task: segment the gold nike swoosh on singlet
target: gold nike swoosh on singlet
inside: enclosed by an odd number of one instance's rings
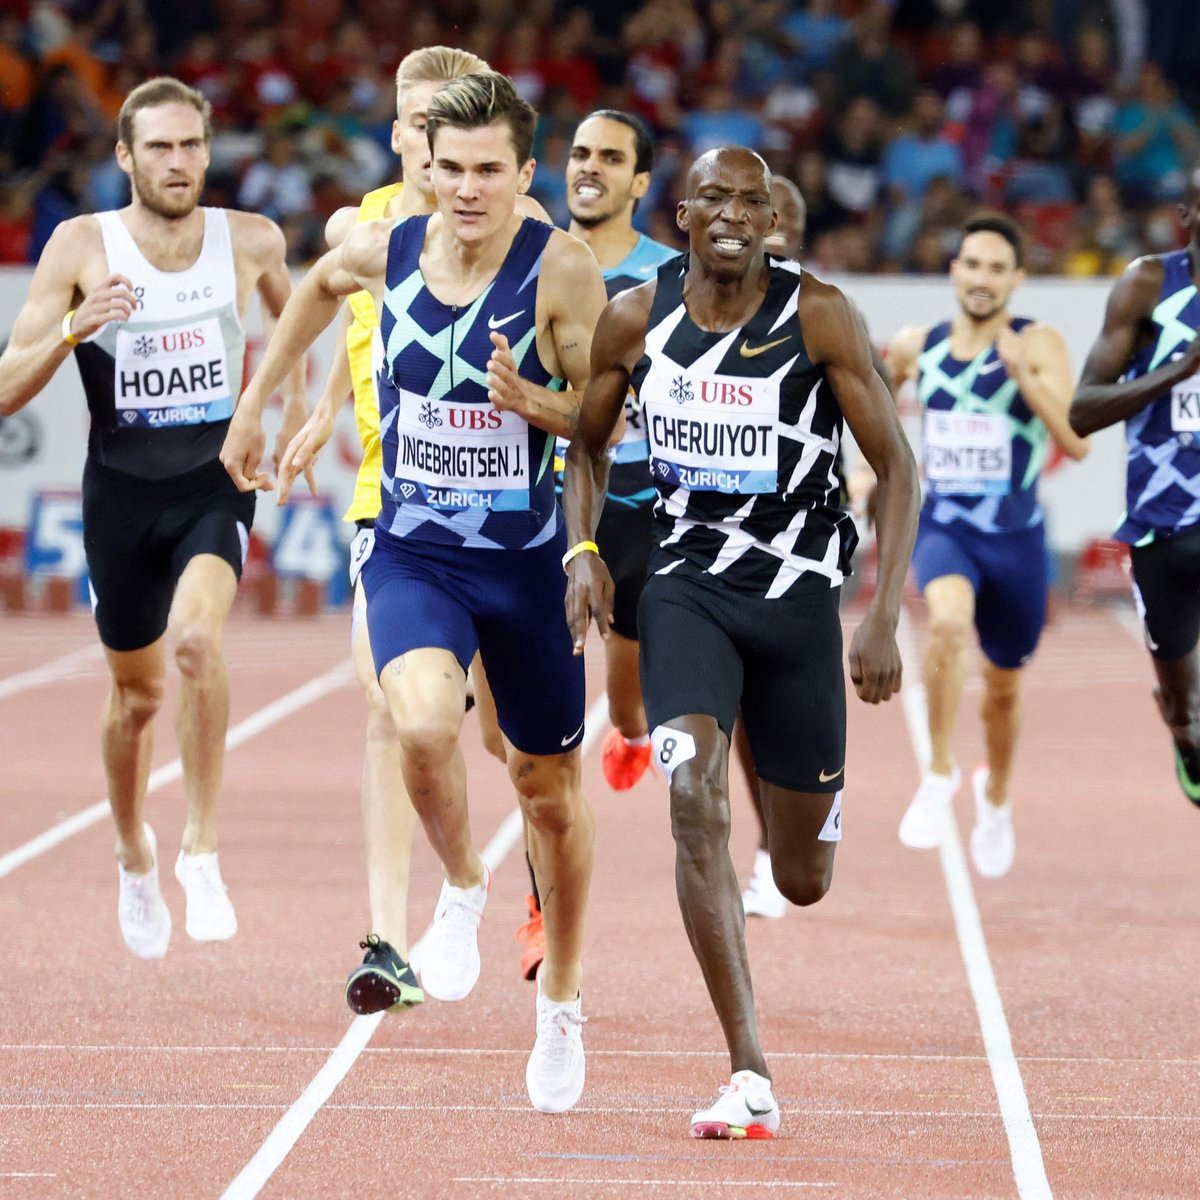
[[[845,764],[833,773],[828,774],[822,769],[819,773],[819,781],[823,783],[831,781],[839,776],[844,772]]]
[[[751,358],[761,354],[789,340],[792,335],[788,335],[780,339],[752,348],[749,345],[748,339],[745,339],[739,349],[740,357]]]

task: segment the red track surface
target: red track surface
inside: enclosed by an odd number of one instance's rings
[[[801,1195],[957,1198],[1017,1195],[1008,1142],[937,854],[904,850],[894,832],[917,775],[900,704],[871,709],[852,700],[845,826],[832,893],[817,907],[748,928],[762,1030],[785,1120],[774,1142],[700,1143],[687,1137],[687,1116],[729,1073],[721,1039],[677,913],[664,782],[652,777],[624,796],[607,791],[595,743],[584,768],[599,827],[584,990],[589,1084],[575,1112],[554,1118],[531,1111],[522,1072],[533,1034],[533,988],[518,977],[514,932],[528,885],[518,846],[498,870],[481,937],[483,977],[470,999],[389,1016],[260,1192],[273,1198],[375,1194],[383,1197]],[[0,877],[0,1190],[6,1196],[221,1196],[328,1059],[351,1024],[341,990],[367,922],[357,794],[362,748],[362,702],[351,682],[229,752],[222,818],[222,862],[242,927],[233,943],[199,946],[184,935],[182,894],[169,873],[182,824],[181,785],[171,782],[150,797],[176,931],[161,963],[136,961],[119,941],[110,827],[105,819]],[[1111,612],[1066,614],[1048,633],[1030,674],[1016,782],[1018,856],[1007,879],[971,882],[1051,1190],[1061,1198],[1200,1195],[1200,817],[1174,786],[1168,742],[1151,702],[1146,654]],[[6,802],[0,810],[0,856],[104,796],[96,728],[107,685],[101,658],[84,652],[59,679],[0,696],[0,749]],[[234,724],[345,658],[348,622],[340,615],[304,622],[234,620],[229,643]],[[95,641],[89,619],[4,618],[0,625],[0,682]],[[503,769],[484,756],[470,720],[467,741],[475,838],[486,843],[513,806]],[[413,866],[412,939],[430,918],[440,871],[422,840]],[[744,876],[752,856],[752,822],[739,784],[735,789],[734,857]],[[980,756],[975,693],[967,692],[958,751],[966,768]],[[160,724],[156,765],[176,756],[168,712]],[[957,804],[964,837],[972,820],[966,786]],[[589,680],[598,696],[599,657],[591,658]]]

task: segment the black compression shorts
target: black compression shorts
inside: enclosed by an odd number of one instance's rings
[[[613,579],[615,588],[612,630],[622,636],[635,642],[638,638],[637,615],[638,605],[646,579],[649,558],[653,543],[653,505],[622,508],[606,504],[597,527],[596,540],[601,555]]]
[[[1191,653],[1200,637],[1200,528],[1192,528],[1172,537],[1160,538],[1147,545],[1131,547],[1131,561],[1135,598],[1149,650],[1154,658],[1166,662],[1177,660]]]
[[[255,493],[240,494],[218,459],[186,473],[159,481],[140,478],[104,466],[88,458],[83,473],[83,529],[94,611],[102,644],[115,651],[130,651],[149,646],[164,634],[177,581],[190,560],[200,554],[213,554],[227,561],[240,579],[255,507]]]
[[[639,612],[641,679],[648,724],[652,731],[674,718],[695,714],[712,715],[728,738],[740,704],[757,771],[765,782],[794,791],[829,794],[841,790],[845,779],[846,706],[838,588],[821,587],[794,596],[768,600],[740,592],[706,575],[650,575],[643,592]]]

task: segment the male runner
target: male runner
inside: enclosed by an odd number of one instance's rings
[[[651,517],[655,492],[649,477],[646,439],[638,401],[632,393],[627,398],[624,429],[612,452],[609,487],[596,539],[614,575],[616,590],[612,636],[606,640],[606,685],[612,728],[602,747],[602,770],[611,788],[623,791],[633,787],[647,769],[651,751],[642,703],[637,658],[637,605],[644,582],[651,544]],[[653,134],[641,116],[618,110],[599,110],[584,118],[574,133],[566,170],[567,205],[571,216],[569,232],[589,245],[601,267],[608,298],[653,276],[660,264],[678,253],[638,232],[631,221],[650,184],[654,158]],[[534,979],[544,952],[544,936],[536,881],[527,901],[530,919],[516,931],[523,946],[519,972],[528,980]]]
[[[377,345],[379,324],[373,296],[363,290],[351,295],[342,315],[341,332],[325,390],[311,417],[287,449],[280,467],[279,503],[285,503],[293,481],[300,472],[311,470],[319,453],[332,435],[336,413],[351,388],[363,456],[347,518],[359,527],[350,551],[353,592],[352,644],[356,671],[367,701],[368,713],[361,796],[367,860],[371,929],[363,946],[367,953],[346,981],[346,1000],[353,1010],[362,1014],[419,1004],[424,995],[407,960],[407,901],[411,847],[417,817],[404,787],[398,735],[374,671],[366,620],[366,596],[360,581],[362,567],[373,546],[375,520],[380,509],[382,458],[374,370],[382,349]],[[491,69],[485,62],[467,51],[435,45],[411,52],[399,65],[396,76],[398,118],[393,127],[392,148],[400,157],[402,181],[368,192],[359,206],[340,209],[327,222],[326,235],[331,248],[339,247],[356,224],[373,219],[396,219],[437,211],[430,173],[430,150],[426,130],[428,101],[444,82]],[[545,209],[529,196],[517,196],[516,211],[549,222]],[[473,669],[478,689],[490,700],[482,676]]]
[[[200,94],[171,78],[155,78],[132,90],[118,115],[117,161],[132,181],[132,202],[122,210],[81,216],[58,225],[42,256],[0,365],[0,413],[11,414],[33,399],[67,357],[75,353],[92,417],[83,479],[84,537],[95,616],[113,682],[102,725],[102,749],[117,838],[120,930],[131,951],[144,958],[160,958],[168,948],[172,921],[160,891],[154,834],[142,820],[155,716],[162,702],[168,631],[181,684],[177,726],[188,814],[175,873],[187,893],[186,932],[198,941],[230,938],[237,921],[218,867],[215,801],[221,782],[229,700],[221,638],[244,558],[255,502],[235,490],[216,459],[241,386],[245,342],[243,323],[251,294],[257,290],[267,314],[279,314],[290,292],[283,235],[273,222],[258,215],[199,207],[210,154],[209,104]],[[302,371],[288,375],[283,443],[305,417]]]
[[[1200,669],[1196,651],[1200,622],[1200,205],[1199,169],[1190,178],[1180,209],[1189,242],[1182,250],[1136,259],[1112,288],[1101,334],[1090,352],[1069,412],[1072,429],[1084,436],[1124,420],[1127,449],[1127,510],[1115,536],[1130,545],[1134,595],[1158,682],[1154,697],[1174,742],[1177,777],[1186,797],[1200,807]]]
[[[842,294],[790,262],[766,258],[762,246],[775,225],[765,161],[744,147],[708,151],[692,164],[677,220],[689,237],[689,258],[660,267],[657,279],[615,298],[600,318],[579,430],[568,452],[564,499],[569,530],[567,617],[580,654],[592,615],[606,637],[613,583],[591,537],[607,471],[606,443],[631,385],[641,398],[658,501],[649,576],[639,607],[642,684],[654,753],[669,778],[678,890],[684,922],[729,1046],[733,1076],[715,1104],[691,1117],[697,1137],[770,1137],[781,1118],[758,1039],[737,879],[729,856],[728,745],[739,703],[765,796],[774,877],[793,904],[814,904],[828,889],[840,824],[845,767],[845,704],[837,598],[854,543],[853,525],[838,505],[839,482],[833,467],[846,418],[879,478],[880,586],[849,649],[850,673],[861,698],[874,703],[888,698],[900,685],[901,665],[894,634],[919,500],[915,466],[888,395],[874,370],[862,320]]]
[[[439,212],[433,216],[363,223],[313,268],[296,293],[248,393],[255,404],[336,313],[339,297],[366,288],[378,305],[383,356],[378,377],[384,489],[374,548],[363,570],[370,639],[377,675],[400,739],[402,773],[414,805],[447,873],[421,966],[421,986],[437,999],[460,1000],[472,990],[479,973],[477,933],[487,895],[488,870],[472,844],[460,737],[467,668],[478,646],[495,696],[510,772],[526,818],[528,844],[542,896],[547,945],[537,987],[538,1036],[525,1073],[530,1100],[541,1111],[564,1111],[578,1100],[584,1081],[579,959],[595,827],[580,788],[579,744],[583,731],[583,674],[556,609],[565,592],[559,564],[566,541],[553,489],[553,435],[576,427],[592,331],[604,301],[602,278],[590,251],[564,233],[514,213],[516,195],[527,190],[535,166],[530,156],[536,115],[502,75],[487,72],[448,82],[428,100],[427,126]],[[226,453],[224,461],[240,487],[253,487],[256,462]]]
[[[1008,217],[982,214],[964,224],[958,252],[950,267],[960,309],[956,317],[929,328],[905,327],[892,343],[889,361],[897,381],[913,378],[925,409],[924,452],[927,490],[913,562],[929,616],[929,641],[924,664],[932,755],[930,765],[902,820],[898,835],[906,846],[929,849],[942,840],[961,778],[952,747],[972,623],[984,654],[982,712],[988,760],[972,774],[976,819],[970,842],[972,862],[983,877],[1000,877],[1010,869],[1015,851],[1009,781],[1018,730],[1021,672],[1032,656],[1044,623],[1048,588],[1043,513],[1036,496],[1050,436],[1071,459],[1083,459],[1089,447],[1067,424],[1072,375],[1064,340],[1053,327],[1010,315],[1008,301],[1024,277],[1020,231]]]

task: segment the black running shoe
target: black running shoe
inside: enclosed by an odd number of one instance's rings
[[[397,1011],[423,1003],[424,994],[410,965],[403,960],[389,943],[372,934],[368,934],[366,941],[359,943],[366,952],[362,964],[351,973],[347,982],[345,994],[348,1005],[356,1014],[365,1015],[385,1011]]]

